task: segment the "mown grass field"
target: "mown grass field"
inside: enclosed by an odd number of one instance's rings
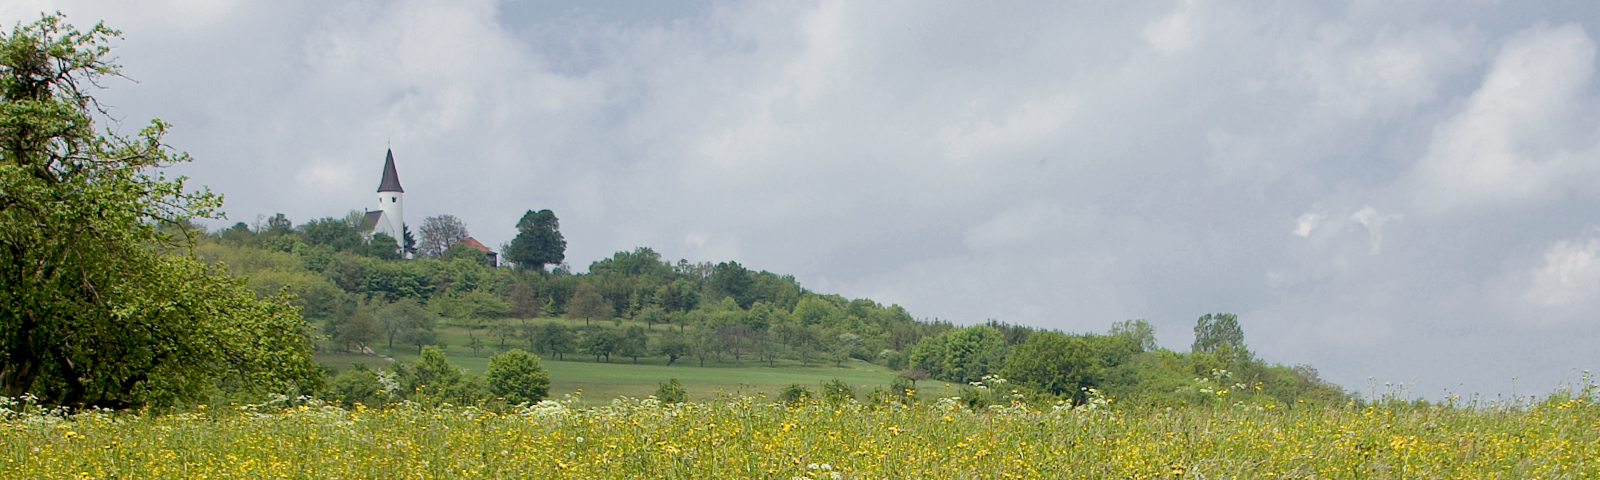
[[[730,358],[708,362],[704,368],[696,358],[682,358],[668,367],[665,357],[641,357],[637,364],[630,358],[613,356],[609,364],[582,354],[567,354],[561,362],[541,356],[542,364],[551,374],[550,397],[558,398],[581,391],[585,404],[603,404],[620,395],[641,398],[651,395],[660,383],[676,377],[693,400],[709,400],[728,395],[765,395],[770,398],[791,384],[801,384],[815,392],[820,384],[837,379],[851,385],[863,396],[875,388],[890,386],[896,375],[883,366],[852,359],[840,366],[825,362],[803,365],[791,360],[779,360],[774,367],[746,358],[737,364]],[[466,346],[470,329],[452,325],[438,328],[447,358],[454,365],[474,375],[482,375],[487,367],[488,357],[496,352],[512,348],[528,348],[524,341],[510,340],[502,347],[498,339],[487,338],[481,330],[476,333],[487,345],[482,351],[474,352]],[[320,351],[315,355],[318,362],[338,370],[359,362],[371,368],[388,368],[388,361],[373,355]],[[417,347],[397,345],[393,349],[381,344],[375,346],[376,352],[403,362],[415,361]],[[926,398],[954,393],[960,388],[936,381],[926,381],[916,385]],[[559,321],[575,328],[585,326],[582,320],[542,318],[533,321]],[[653,336],[664,332],[669,327],[658,325],[649,332]],[[621,327],[645,324],[626,320]],[[594,323],[614,328],[611,321]]]
[[[609,364],[578,360],[556,361],[545,359],[541,363],[551,374],[550,396],[557,399],[581,390],[583,402],[590,404],[603,404],[618,396],[642,398],[653,394],[660,383],[676,377],[693,400],[709,400],[728,395],[765,395],[771,398],[790,384],[801,384],[816,392],[820,384],[837,379],[849,384],[863,395],[876,388],[889,386],[896,375],[883,367],[855,360],[846,363],[846,367],[788,365],[773,367],[746,364],[743,368],[726,365],[699,367],[683,360],[671,366],[656,364],[632,364],[628,359],[618,359]],[[326,364],[347,366],[353,363],[363,363],[375,368],[383,367],[387,362],[372,355],[319,354],[318,359]],[[453,355],[448,360],[471,373],[481,375],[487,366],[487,358]],[[926,381],[917,385],[926,398],[956,391],[956,387],[946,387],[946,382]],[[395,357],[398,361],[410,361],[410,356],[401,354]]]
[[[382,411],[307,405],[270,413],[229,409],[162,415],[90,413],[63,418],[44,415],[11,415],[0,427],[0,478],[85,479],[205,478],[428,479],[468,478],[667,479],[709,478],[848,479],[913,478],[1075,478],[1526,479],[1595,478],[1600,475],[1600,408],[1591,396],[1509,408],[1474,409],[1411,405],[1318,407],[1239,404],[1169,410],[1008,406],[972,411],[951,402],[924,402],[914,406],[812,403],[790,407],[749,397],[715,402],[663,405],[650,400],[621,401],[590,409],[552,402],[501,414],[474,408],[402,406]]]

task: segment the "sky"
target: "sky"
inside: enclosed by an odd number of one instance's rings
[[[559,218],[574,271],[618,251],[649,246],[670,260],[727,261],[795,277],[810,290],[904,306],[916,317],[968,324],[994,320],[1074,332],[1102,332],[1119,319],[1147,319],[1164,347],[1187,351],[1195,319],[1206,313],[1236,313],[1252,349],[1268,362],[1315,365],[1324,377],[1363,394],[1402,384],[1414,396],[1543,394],[1600,366],[1600,86],[1595,76],[1600,3],[1368,0],[1316,2],[1146,1],[1102,2],[831,1],[157,0],[143,1],[13,0],[0,4],[0,20],[10,26],[58,10],[77,26],[102,21],[124,33],[113,51],[128,80],[109,79],[97,96],[112,108],[111,130],[130,134],[154,117],[176,125],[168,143],[196,160],[170,169],[225,195],[226,226],[281,212],[297,223],[374,207],[385,150],[392,147],[406,194],[406,223],[451,213],[487,246],[509,242],[524,212],[550,208]]]

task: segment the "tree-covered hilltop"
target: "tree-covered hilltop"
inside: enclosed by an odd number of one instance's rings
[[[195,248],[200,257],[227,265],[262,296],[288,291],[307,317],[322,327],[321,349],[360,352],[374,346],[420,349],[442,343],[434,329],[452,324],[474,332],[472,351],[523,348],[556,359],[591,359],[598,362],[655,357],[668,364],[839,365],[859,359],[899,371],[905,381],[980,382],[992,374],[1039,394],[1083,401],[1091,388],[1128,402],[1162,405],[1204,402],[1218,390],[1241,388],[1285,402],[1343,400],[1344,391],[1319,379],[1314,369],[1270,364],[1250,353],[1234,315],[1205,315],[1197,321],[1195,345],[1186,353],[1158,347],[1152,326],[1141,320],[1116,322],[1108,332],[1076,334],[996,322],[958,328],[949,322],[917,320],[904,307],[807,291],[791,276],[751,270],[735,262],[670,262],[646,246],[592,262],[587,273],[574,273],[564,264],[546,271],[544,264],[564,256],[555,216],[547,210],[529,214],[547,226],[536,235],[560,241],[556,248],[519,237],[522,250],[543,252],[523,267],[492,266],[482,251],[456,242],[467,237],[466,226],[454,217],[426,219],[422,244],[429,247],[414,259],[402,259],[392,239],[364,239],[358,211],[344,218],[322,218],[296,226],[280,214],[252,226],[241,223],[211,234]],[[620,329],[623,319],[636,326]]]

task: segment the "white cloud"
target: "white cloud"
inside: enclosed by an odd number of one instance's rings
[[[1591,237],[1579,240],[1562,240],[1550,246],[1543,255],[1544,265],[1529,272],[1531,280],[1522,295],[1524,300],[1541,307],[1591,306],[1600,295],[1600,257],[1600,238]]]
[[[1380,255],[1383,238],[1381,229],[1385,223],[1402,220],[1404,215],[1396,214],[1382,214],[1370,206],[1366,206],[1351,215],[1351,219],[1363,226],[1368,232],[1369,255]]]
[[[1309,236],[1312,231],[1321,223],[1325,215],[1320,212],[1309,212],[1301,215],[1296,221],[1296,227],[1293,233],[1297,236],[1304,238]]]
[[[1463,207],[1521,202],[1559,194],[1574,184],[1593,181],[1595,137],[1591,130],[1574,139],[1565,137],[1574,125],[1583,125],[1594,116],[1590,108],[1579,108],[1593,103],[1586,91],[1594,69],[1595,45],[1581,25],[1571,24],[1558,27],[1534,27],[1516,34],[1506,42],[1479,89],[1468,99],[1462,111],[1436,128],[1426,155],[1417,164],[1419,207],[1431,211],[1448,211]]]

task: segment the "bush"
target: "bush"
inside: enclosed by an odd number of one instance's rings
[[[822,384],[822,396],[823,400],[830,404],[839,405],[855,400],[855,393],[853,387],[846,383],[837,379]]]
[[[806,388],[799,384],[791,384],[782,391],[779,396],[779,400],[783,403],[791,405],[802,403],[814,397],[812,393]]]
[[[665,403],[675,403],[686,402],[688,399],[687,393],[676,378],[672,378],[667,382],[660,383],[654,395],[655,398]]]
[[[547,396],[550,382],[548,372],[542,368],[538,357],[520,349],[513,349],[490,357],[485,376],[490,390],[510,403],[514,404],[539,402]]]
[[[324,400],[339,402],[346,407],[352,407],[358,403],[371,407],[375,407],[387,402],[388,395],[382,391],[384,387],[378,378],[377,373],[360,363],[355,363],[349,369],[333,377],[320,396]]]

